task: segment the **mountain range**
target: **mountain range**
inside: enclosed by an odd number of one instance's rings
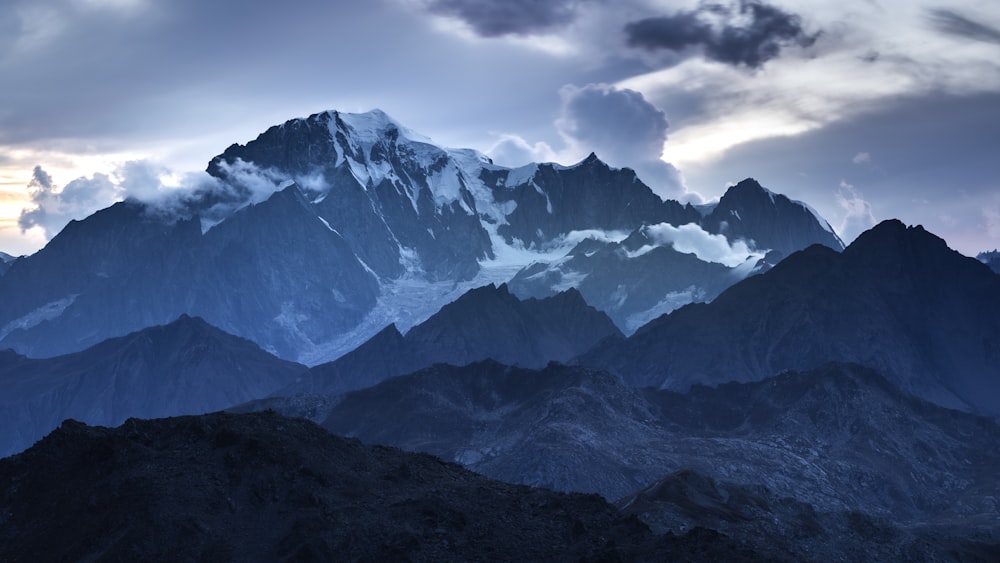
[[[711,303],[689,305],[651,322],[626,339],[604,342],[579,358],[581,364],[614,372],[632,385],[684,390],[692,385],[759,380],[786,369],[809,369],[827,361],[853,362],[872,367],[903,390],[939,404],[992,416],[1000,415],[1000,277],[980,262],[949,249],[944,241],[920,227],[908,227],[896,220],[888,220],[863,233],[841,253],[817,245],[788,257],[768,272],[747,279],[723,292]]]
[[[334,554],[357,558],[566,559],[995,560],[1000,544],[1000,425],[1000,281],[991,252],[964,258],[922,227],[885,220],[846,246],[811,207],[770,191],[749,178],[731,186],[718,202],[697,206],[659,198],[631,170],[611,168],[593,154],[576,165],[498,166],[474,150],[441,148],[377,110],[363,114],[325,112],[279,125],[212,158],[201,186],[147,201],[125,200],[68,225],[35,255],[0,256],[0,457],[0,512],[0,559],[72,558],[330,559]]]
[[[950,410],[907,395],[870,369],[848,364],[829,364],[807,372],[788,372],[757,382],[694,387],[686,393],[630,387],[608,373],[554,363],[538,371],[486,362],[462,367],[439,365],[342,396],[322,424],[334,433],[437,455],[496,479],[560,490],[598,493],[614,501],[674,471],[692,469],[707,476],[750,486],[762,485],[782,497],[795,498],[822,511],[856,510],[871,515],[891,515],[897,522],[945,524],[997,517],[998,507],[990,499],[1000,465],[1000,426],[990,419]]]
[[[751,179],[732,187],[712,210],[659,198],[628,169],[613,169],[592,155],[574,166],[534,164],[518,168],[500,167],[473,150],[441,148],[377,110],[362,114],[324,112],[273,127],[245,145],[232,145],[208,164],[211,181],[194,191],[153,203],[128,200],[69,224],[39,252],[12,263],[0,281],[0,345],[35,358],[76,352],[107,338],[170,322],[182,314],[197,316],[230,333],[250,339],[278,356],[312,365],[340,357],[392,323],[404,332],[471,288],[511,281],[511,291],[522,297],[545,297],[577,285],[587,301],[608,313],[625,333],[647,320],[689,301],[706,300],[763,265],[763,257],[783,255],[819,242],[839,251],[843,246],[828,224],[805,205],[767,191]],[[623,274],[615,284],[602,273],[611,263]],[[677,281],[659,286],[654,280],[676,270]]]

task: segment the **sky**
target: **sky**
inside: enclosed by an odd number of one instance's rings
[[[71,219],[79,219],[124,197],[146,199],[199,184],[208,161],[232,143],[246,143],[272,125],[325,110],[360,112],[377,108],[443,146],[475,148],[508,167],[539,160],[573,164],[593,151],[611,165],[632,167],[660,196],[698,203],[718,199],[729,185],[747,177],[816,208],[847,241],[887,217],[922,225],[967,255],[1000,247],[1000,3],[971,0],[722,0],[716,1],[592,0],[369,0],[365,1],[7,0],[0,14],[0,250],[15,255],[36,252]]]

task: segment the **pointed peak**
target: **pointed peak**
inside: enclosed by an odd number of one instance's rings
[[[600,165],[605,167],[609,166],[604,162],[597,156],[595,152],[591,152],[588,156],[577,165],[578,166],[589,165],[587,166]]]
[[[776,194],[762,186],[758,181],[753,178],[747,178],[734,185],[730,186],[722,197],[722,199],[731,199],[735,197],[750,195],[758,196],[761,195],[767,195],[773,201]]]
[[[219,330],[199,316],[193,316],[183,313],[175,320],[163,326],[165,328],[175,329],[196,330],[201,331],[206,330]]]

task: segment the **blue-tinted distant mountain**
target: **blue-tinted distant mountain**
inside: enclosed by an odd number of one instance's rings
[[[746,255],[744,264],[734,266],[703,260],[694,254],[681,252],[668,245],[656,244],[644,229],[639,229],[620,242],[589,239],[582,241],[562,258],[551,262],[538,262],[519,271],[510,282],[511,290],[519,296],[540,298],[552,295],[558,289],[575,286],[588,302],[609,315],[626,333],[630,333],[654,318],[691,302],[709,301],[735,282],[751,274],[766,270],[769,265],[760,256]]]
[[[767,270],[787,254],[814,244],[821,244],[838,251],[843,249],[843,244],[827,223],[808,206],[767,190],[750,178],[730,188],[717,204],[687,225],[688,231],[674,231],[668,235],[676,239],[688,238],[682,251],[663,239],[662,231],[670,225],[646,225],[620,240],[590,238],[583,241],[561,259],[533,264],[520,271],[510,282],[512,291],[521,297],[543,297],[569,286],[577,287],[589,303],[606,312],[628,334],[655,318],[688,303],[710,301],[738,280]],[[718,241],[712,240],[710,234],[721,235],[732,246],[728,256],[710,255],[711,250],[718,251]]]
[[[487,359],[524,367],[542,367],[551,361],[566,361],[584,352],[603,339],[623,336],[606,315],[588,305],[578,291],[571,289],[548,298],[520,300],[509,292],[506,285],[496,286],[489,285],[470,291],[403,335],[392,324],[353,351],[333,362],[313,367],[300,381],[275,394],[285,396],[303,393],[329,395],[371,386],[387,378],[412,372],[436,363],[462,365]]]
[[[688,301],[708,299],[733,282],[752,273],[767,244],[781,246],[771,256],[819,242],[836,247],[822,221],[804,207],[760,188],[726,196],[706,218],[693,206],[659,199],[631,170],[611,168],[593,155],[573,166],[534,164],[514,169],[497,166],[474,150],[441,148],[377,110],[362,114],[326,112],[274,126],[244,145],[232,145],[208,164],[214,183],[157,204],[124,201],[69,225],[40,252],[16,261],[0,279],[0,344],[36,358],[64,354],[186,314],[201,316],[216,327],[252,340],[281,357],[317,364],[344,355],[391,323],[405,332],[471,288],[507,282],[526,266],[533,268],[513,286],[515,295],[543,297],[577,286],[589,302],[604,309],[626,330]],[[699,229],[722,208],[746,220],[710,224],[748,255],[724,268],[703,255],[670,256],[674,242],[660,237],[636,249],[624,248],[626,236],[638,245],[652,230],[683,226]],[[571,260],[567,253],[586,239],[603,242],[604,252]],[[609,266],[622,275],[617,285],[606,279]]]
[[[304,372],[306,367],[276,358],[249,341],[225,333],[197,318],[184,316],[167,325],[154,327],[106,341],[78,353],[47,359],[30,359],[8,350],[0,352],[0,457],[25,449],[68,418],[105,426],[116,425],[130,417],[155,417],[210,412],[265,396],[288,384]]]
[[[127,560],[132,561],[559,561],[689,561],[705,557],[715,560],[756,561],[753,552],[717,533],[699,529],[683,535],[653,535],[646,526],[593,495],[569,495],[493,481],[427,455],[417,455],[337,437],[306,421],[282,418],[270,412],[247,415],[212,414],[149,421],[132,419],[116,429],[98,428],[70,420],[22,455],[0,460],[0,515],[0,560],[9,561]]]
[[[1000,251],[994,250],[991,251],[979,253],[976,258],[991,268],[996,273],[1000,274]]]
[[[898,221],[886,221],[859,236],[842,254],[818,245],[790,256],[768,272],[737,283],[711,303],[687,306],[649,323],[627,340],[600,345],[580,359],[583,364],[610,369],[635,385],[683,390],[694,384],[758,380],[785,369],[807,369],[829,361],[850,361],[873,367],[902,389],[936,403],[995,416],[1000,415],[1000,279],[981,263],[950,250],[942,240],[919,227],[907,227]]]
[[[701,222],[706,231],[724,235],[730,239],[753,240],[756,248],[772,250],[787,255],[813,244],[820,244],[839,251],[845,246],[826,220],[805,203],[791,200],[787,197],[764,188],[754,179],[748,178],[729,188],[712,210]]]

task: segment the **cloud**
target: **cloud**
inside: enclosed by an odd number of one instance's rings
[[[40,166],[35,166],[32,179],[28,185],[29,196],[34,207],[22,210],[17,223],[23,232],[38,226],[44,231],[46,239],[51,238],[71,220],[81,220],[95,211],[111,204],[118,198],[118,189],[106,174],[96,174],[90,179],[80,178],[71,182],[61,189],[53,183],[51,176]]]
[[[680,253],[695,254],[699,259],[732,267],[745,263],[748,259],[763,257],[763,252],[752,250],[744,240],[737,240],[731,243],[723,235],[707,233],[698,224],[690,223],[675,227],[667,222],[643,228],[643,232],[650,241],[649,245],[644,246],[630,255],[638,256],[660,246],[670,246]]]
[[[806,34],[799,16],[756,0],[740,0],[737,5],[703,4],[693,11],[682,11],[671,15],[646,18],[628,23],[625,28],[627,46],[653,51],[664,50],[679,52],[700,47],[706,58],[731,65],[758,68],[768,61],[777,57],[783,48],[792,45],[807,47],[814,44],[819,34]]]
[[[430,0],[426,7],[433,13],[459,19],[468,25],[479,35],[485,37],[498,37],[510,35],[530,35],[542,33],[561,27],[573,21],[580,0],[506,0],[502,1],[484,0]]]
[[[633,168],[642,180],[663,195],[676,197],[685,193],[683,183],[676,168],[661,159],[669,125],[665,113],[646,100],[640,92],[604,84],[589,84],[582,87],[567,85],[560,90],[562,101],[561,115],[556,121],[556,128],[574,153],[595,152],[598,156],[613,166]]]
[[[872,227],[876,224],[871,205],[854,186],[845,181],[841,181],[836,197],[837,204],[846,212],[838,230],[842,239],[848,244],[855,239],[858,235]]]
[[[54,188],[51,176],[44,170],[40,166],[36,165],[33,170],[32,178],[28,185],[29,189],[33,189],[39,192],[45,192],[52,191]]]
[[[872,159],[870,153],[866,152],[858,152],[852,159],[853,164],[863,164],[870,163]]]
[[[1000,44],[1000,29],[970,19],[953,10],[944,8],[927,9],[927,17],[932,28],[942,33],[981,42]]]
[[[551,162],[560,159],[557,154],[546,142],[539,142],[532,144],[516,134],[503,134],[495,144],[489,148],[486,152],[495,163],[502,166],[516,167],[535,162]]]
[[[169,220],[189,216],[196,212],[209,217],[228,213],[250,201],[257,201],[264,196],[251,190],[261,187],[262,179],[244,168],[236,177],[253,188],[241,184],[237,187],[225,185],[203,172],[186,174],[178,177],[164,167],[145,160],[124,162],[112,174],[96,173],[89,177],[76,178],[60,188],[41,166],[35,166],[31,180],[27,186],[31,207],[23,208],[18,219],[18,225],[23,233],[37,227],[42,229],[45,239],[50,239],[72,220],[81,220],[99,210],[125,199],[134,199],[146,203],[148,212]]]

